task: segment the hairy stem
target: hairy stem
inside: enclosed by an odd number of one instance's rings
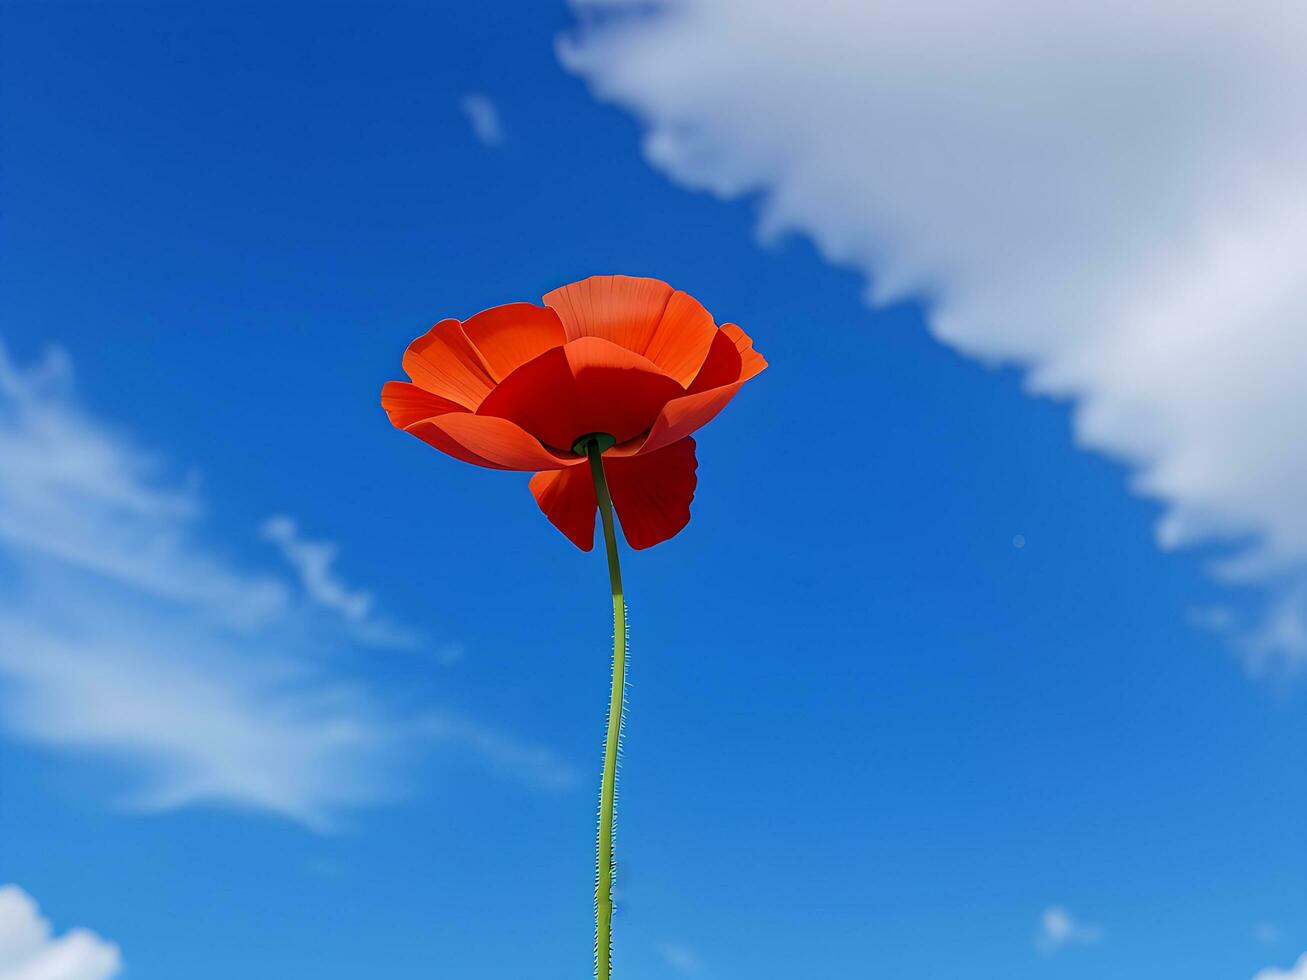
[[[586,447],[603,528],[609,568],[614,622],[614,654],[610,700],[601,787],[597,852],[595,969],[597,980],[610,980],[612,942],[611,937],[615,792],[624,694],[626,659],[626,612],[619,563],[612,504],[604,472],[600,447],[597,441],[590,441]]]

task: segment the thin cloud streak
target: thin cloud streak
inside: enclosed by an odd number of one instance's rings
[[[412,649],[420,645],[420,639],[412,632],[396,625],[375,612],[376,600],[371,592],[350,587],[339,578],[334,569],[339,548],[336,542],[306,539],[300,533],[296,522],[286,515],[274,515],[265,521],[260,530],[261,537],[275,545],[285,560],[296,572],[303,590],[311,601],[343,618],[358,641],[370,646]]]

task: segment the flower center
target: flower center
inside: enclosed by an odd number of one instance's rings
[[[595,444],[600,454],[613,447],[616,443],[615,437],[607,433],[588,433],[575,440],[572,446],[572,451],[578,455],[584,456],[588,455],[591,444]]]

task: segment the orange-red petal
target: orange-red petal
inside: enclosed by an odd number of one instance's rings
[[[690,505],[697,486],[695,444],[692,438],[686,438],[653,452],[625,458],[605,459],[605,472],[613,502],[626,539],[633,549],[644,549],[671,538],[686,526],[690,518]]]
[[[669,539],[686,526],[690,517],[690,506],[697,484],[694,440],[687,438],[653,453],[628,457],[604,456],[605,473],[614,507],[625,537],[632,549],[644,549]],[[593,548],[597,504],[590,467],[583,462],[564,469],[538,473],[531,479],[530,488],[541,510],[556,527],[582,550],[589,551]]]
[[[403,358],[403,369],[418,386],[471,410],[475,409],[490,391],[494,383],[475,348],[464,333],[458,320],[448,318],[438,323],[409,346]]]
[[[492,468],[524,471],[556,469],[576,463],[576,456],[551,452],[533,436],[511,421],[502,418],[459,412],[427,419],[410,425],[406,430],[450,455],[468,462]]]
[[[671,400],[664,406],[637,454],[654,452],[691,434],[715,417],[735,395],[743,384],[767,366],[762,355],[753,350],[751,339],[735,324],[726,324],[718,332],[704,365],[685,396]]]
[[[637,455],[652,453],[689,435],[713,419],[737,393],[744,382],[737,382],[671,400],[666,404]]]
[[[477,414],[510,419],[548,445],[567,451],[578,437],[594,432],[606,432],[622,443],[649,429],[667,401],[682,394],[684,389],[644,357],[598,337],[584,337],[548,351],[514,371],[482,402]]]
[[[593,548],[597,503],[589,465],[582,463],[563,469],[536,473],[530,482],[530,488],[542,512],[558,529],[583,551],[589,551]]]
[[[414,423],[440,415],[467,411],[464,407],[408,382],[392,381],[383,384],[381,404],[395,428],[405,429]]]
[[[439,427],[433,424],[434,419],[424,419],[407,426],[406,431],[449,456],[464,462],[483,467],[502,470],[512,468],[495,463],[469,450]]]
[[[477,314],[462,323],[463,332],[478,352],[493,381],[502,381],[517,368],[552,348],[562,346],[567,339],[563,325],[556,312],[551,309],[527,303],[513,303],[494,307]]]
[[[636,436],[650,427],[664,404],[684,393],[684,387],[669,377],[647,358],[600,338],[581,338],[566,345],[564,349],[573,376],[583,432],[603,432],[612,435],[619,443]]]
[[[711,314],[695,299],[685,292],[677,291],[670,298],[648,347],[643,353],[669,375],[687,387],[700,369],[718,332]]]
[[[545,305],[557,311],[570,341],[584,337],[599,337],[646,357],[684,386],[688,386],[707,354],[716,331],[711,315],[692,297],[657,279],[622,276],[595,276],[554,290],[544,296]]]
[[[588,336],[600,337],[638,353],[644,353],[674,290],[666,283],[656,279],[624,276],[595,276],[551,290],[543,298],[545,305],[555,310],[563,323],[569,341]]]
[[[742,369],[740,380],[747,381],[758,374],[767,367],[767,361],[761,354],[754,349],[752,339],[735,323],[726,323],[721,325],[720,332],[725,334],[733,340],[741,356]]]
[[[687,393],[692,394],[729,384],[739,381],[742,369],[742,360],[735,342],[730,335],[719,329],[708,354]]]

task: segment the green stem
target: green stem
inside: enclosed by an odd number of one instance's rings
[[[614,659],[601,788],[597,853],[595,966],[597,980],[610,980],[613,859],[615,793],[624,694],[626,647],[626,614],[611,500],[605,476],[599,442],[591,439],[586,448],[604,533],[608,559],[614,619]]]

